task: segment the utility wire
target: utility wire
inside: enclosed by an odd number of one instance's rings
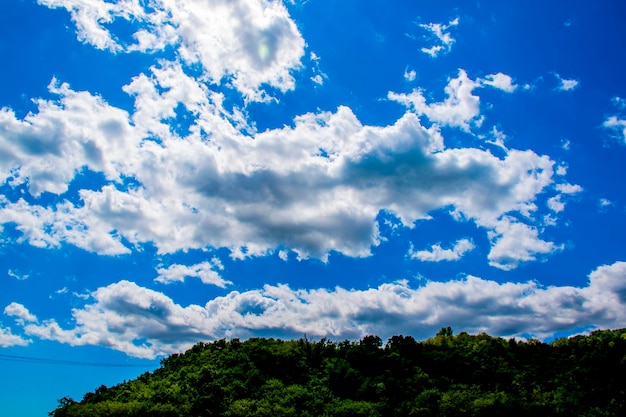
[[[96,362],[87,362],[67,360],[21,356],[14,355],[0,354],[0,360],[7,361],[44,364],[53,365],[90,366],[88,367],[106,367],[129,368],[133,368],[146,367],[146,365],[132,364],[128,364]]]

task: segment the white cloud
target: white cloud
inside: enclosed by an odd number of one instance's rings
[[[577,88],[579,84],[579,81],[575,79],[567,79],[562,77],[558,74],[554,73],[559,82],[559,86],[557,88],[558,91],[571,91]]]
[[[472,93],[474,89],[480,86],[479,82],[471,80],[463,69],[460,69],[458,77],[450,79],[448,84],[445,89],[447,97],[443,102],[427,104],[423,92],[417,89],[408,94],[391,92],[388,93],[388,99],[399,102],[417,113],[427,116],[432,122],[446,125],[459,127],[465,130],[469,131],[471,121],[476,120],[480,113],[480,98]]]
[[[419,24],[420,27],[428,31],[431,36],[435,38],[438,43],[428,48],[424,46],[421,51],[433,57],[438,56],[442,51],[446,53],[450,51],[455,40],[449,31],[449,29],[458,25],[459,23],[459,18],[455,18],[447,24],[437,23]]]
[[[605,207],[613,205],[613,202],[605,198],[601,198],[599,201],[599,204],[601,207]]]
[[[609,117],[604,121],[602,126],[613,131],[617,132],[617,138],[621,143],[626,145],[626,120],[620,116],[614,116]],[[622,98],[618,96],[614,96],[611,100],[613,104],[618,110],[622,110],[626,108],[626,99]]]
[[[560,192],[564,194],[575,194],[579,193],[583,191],[582,187],[579,185],[574,184],[562,183],[563,184],[558,184],[556,185],[556,189]]]
[[[54,340],[72,345],[99,345],[124,352],[132,356],[147,358],[183,350],[193,342],[212,337],[211,321],[206,309],[193,305],[183,308],[161,293],[140,287],[128,281],[121,282],[101,288],[92,293],[95,303],[73,311],[76,327],[70,330],[63,330],[55,320],[48,320],[40,324],[25,325],[25,333],[46,340]],[[213,326],[219,328],[219,323],[212,323]]]
[[[626,144],[626,119],[622,119],[615,116],[610,116],[603,122],[603,127],[614,130],[614,131],[618,132],[619,139],[622,144]]]
[[[22,273],[18,271],[10,269],[7,271],[7,275],[10,277],[20,281],[25,280],[29,278],[29,274]]]
[[[323,86],[325,79],[328,78],[327,74],[320,70],[320,57],[312,51],[309,58],[312,64],[312,71],[314,75],[311,78],[312,81],[319,86]]]
[[[35,197],[46,191],[57,194],[67,191],[68,184],[81,169],[85,166],[96,172],[102,172],[108,180],[119,181],[122,175],[129,175],[133,169],[128,163],[135,160],[139,141],[125,111],[108,105],[99,97],[86,92],[75,92],[66,84],[59,84],[54,78],[49,87],[49,91],[60,98],[54,101],[37,100],[39,112],[35,114],[29,113],[23,120],[19,120],[11,109],[6,108],[0,109],[0,177],[5,178],[12,178],[11,183],[15,185],[28,181],[29,190]]]
[[[111,106],[98,97],[53,82],[51,89],[61,97],[55,101],[39,100],[39,111],[20,120],[13,114],[0,122],[0,143],[10,150],[22,143],[34,143],[27,150],[1,161],[6,178],[17,170],[21,173],[14,183],[27,181],[32,193],[63,193],[83,163],[94,172],[104,172],[109,183],[97,189],[80,189],[77,201],[62,200],[54,206],[31,205],[24,199],[13,201],[0,197],[0,224],[13,223],[21,234],[20,239],[38,247],[57,247],[65,242],[93,252],[111,255],[129,253],[132,246],[153,242],[161,253],[203,248],[229,248],[233,257],[268,254],[280,247],[295,251],[300,258],[315,257],[323,259],[333,250],[349,256],[365,256],[381,241],[375,217],[384,209],[398,216],[404,226],[411,227],[416,219],[427,218],[429,211],[446,207],[490,231],[506,213],[535,211],[534,199],[552,183],[554,161],[530,151],[507,150],[502,158],[477,148],[445,148],[438,126],[424,127],[416,115],[425,114],[434,122],[468,129],[479,115],[479,97],[471,93],[478,85],[462,69],[446,88],[448,97],[444,102],[427,104],[420,90],[408,95],[390,93],[390,97],[412,108],[393,124],[385,127],[363,125],[348,107],[339,107],[336,112],[309,113],[296,117],[292,126],[256,133],[238,110],[227,111],[222,104],[224,97],[186,74],[180,64],[163,61],[148,73],[137,76],[123,89],[136,99],[132,115]],[[192,116],[187,133],[172,129],[171,120],[181,108]],[[36,133],[64,126],[55,143],[46,142],[48,136]],[[126,188],[119,178],[132,178],[137,184]]]
[[[38,0],[39,4],[52,8],[64,8],[69,11],[76,26],[78,38],[98,48],[113,52],[158,50],[170,45],[175,46],[183,59],[189,63],[200,63],[211,82],[220,83],[228,78],[232,78],[232,85],[244,94],[249,100],[267,100],[262,84],[266,84],[283,91],[294,89],[294,79],[290,72],[301,67],[301,58],[304,54],[304,41],[283,3],[260,0],[211,0],[184,2],[173,0],[156,0],[147,5],[137,0],[119,0],[115,2],[104,0]],[[137,27],[133,37],[136,43],[124,44],[106,25],[118,19],[124,19]]]
[[[555,188],[560,193],[548,199],[548,206],[553,212],[558,213],[562,212],[565,208],[565,202],[563,199],[582,192],[583,188],[577,184],[573,184],[564,183],[560,184],[556,184]],[[555,218],[554,221],[547,222],[547,224],[554,225],[555,223]]]
[[[11,317],[16,317],[16,321],[20,324],[24,324],[24,322],[38,322],[37,317],[29,312],[23,305],[15,302],[13,302],[6,306],[4,310],[4,314]]]
[[[132,17],[133,9],[138,10],[131,6],[131,1],[122,1],[115,3],[100,1],[93,1],[87,2],[79,0],[37,0],[38,4],[53,8],[65,8],[71,15],[72,20],[75,24],[79,40],[91,44],[97,48],[114,52],[122,51],[122,47],[114,40],[111,34],[105,25],[112,22],[116,17],[122,17],[129,21]]]
[[[494,126],[491,131],[491,137],[494,139],[490,140],[488,140],[485,142],[496,146],[506,151],[508,149],[505,144],[505,140],[507,139],[507,135],[502,132],[498,130],[496,126]]]
[[[600,212],[606,212],[610,207],[614,206],[614,202],[610,200],[605,198],[601,198],[600,200],[599,198],[598,204]]]
[[[547,203],[549,208],[553,211],[558,213],[559,212],[563,211],[565,208],[565,203],[563,203],[561,199],[561,195],[557,195],[549,199]]]
[[[94,303],[72,311],[76,326],[66,331],[54,321],[25,325],[27,335],[74,345],[98,345],[121,351],[133,356],[149,358],[184,350],[197,341],[237,337],[246,338],[260,332],[277,337],[297,338],[304,334],[335,339],[353,339],[368,334],[377,334],[384,338],[397,334],[410,334],[418,338],[430,337],[444,322],[458,331],[481,332],[507,337],[521,336],[549,337],[558,332],[584,327],[599,328],[617,328],[623,326],[626,314],[626,262],[617,262],[611,265],[599,267],[589,275],[589,284],[585,287],[557,286],[543,287],[535,282],[515,283],[500,283],[471,276],[448,282],[428,282],[417,288],[410,287],[406,281],[384,284],[368,290],[325,289],[295,290],[285,285],[269,286],[241,293],[236,291],[209,301],[205,306],[191,305],[183,307],[161,293],[124,281],[100,288],[93,293]]]
[[[5,328],[0,325],[0,347],[5,348],[15,346],[26,346],[31,343],[31,340],[25,339],[20,336],[12,334],[11,328]]]
[[[583,188],[579,185],[566,183],[559,183],[561,184],[556,184],[555,188],[559,194],[556,195],[548,199],[547,204],[552,211],[556,213],[562,212],[565,208],[565,203],[562,198],[568,198],[573,195],[582,192]]]
[[[436,57],[443,49],[444,51],[444,46],[442,45],[433,45],[432,47],[428,48],[425,47],[421,48],[421,51],[431,56],[432,57]]]
[[[54,209],[28,204],[25,200],[21,199],[15,203],[11,203],[0,197],[0,223],[14,223],[21,236],[17,239],[18,243],[25,241],[33,246],[43,248],[58,247],[65,242],[90,251],[105,255],[114,255],[131,253],[129,249],[120,242],[120,237],[106,224],[85,211],[78,209],[68,202],[61,204]]]
[[[491,266],[504,270],[511,270],[518,267],[521,264],[537,260],[537,255],[547,255],[562,250],[564,246],[545,241],[540,238],[538,229],[514,220],[515,219],[505,217],[498,221],[494,229],[488,233],[489,237],[492,242],[492,247],[488,257]]]
[[[157,270],[158,276],[155,281],[165,284],[169,284],[175,282],[184,282],[185,278],[199,278],[205,284],[213,285],[223,288],[233,283],[223,279],[218,271],[225,269],[217,257],[210,260],[190,266],[175,264],[165,268],[160,268]]]
[[[483,79],[479,81],[484,85],[490,86],[501,90],[510,93],[514,92],[517,88],[517,85],[513,83],[512,77],[503,73],[499,72],[500,73],[488,75]]]
[[[470,239],[461,239],[456,242],[451,249],[443,249],[438,243],[431,246],[430,250],[410,251],[409,254],[412,259],[418,259],[422,261],[429,262],[454,261],[460,260],[464,255],[474,249],[476,247]]]
[[[404,73],[404,77],[407,81],[411,82],[415,80],[417,75],[416,71],[412,69],[410,70],[407,68],[406,68]]]
[[[324,78],[319,74],[317,74],[310,78],[315,84],[320,85],[320,86],[324,84]]]
[[[611,99],[611,100],[614,105],[617,109],[622,110],[626,109],[626,99],[623,98],[618,96],[616,96]]]

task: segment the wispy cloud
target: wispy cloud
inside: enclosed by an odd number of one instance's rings
[[[6,274],[10,277],[20,281],[26,280],[29,278],[29,274],[26,274],[19,271],[13,269],[9,269]]]
[[[603,127],[613,130],[617,132],[617,136],[619,140],[622,144],[626,144],[626,119],[619,118],[618,116],[609,116],[603,123]]]
[[[175,282],[183,282],[187,278],[199,278],[205,284],[213,285],[223,288],[233,283],[223,279],[218,271],[225,269],[218,258],[214,258],[209,262],[204,262],[190,266],[176,264],[168,266],[167,268],[161,268],[157,269],[158,277],[154,280],[159,283],[168,284]]]
[[[430,47],[424,47],[420,50],[432,57],[436,57],[441,53],[446,53],[450,51],[455,41],[450,32],[449,29],[456,27],[459,23],[459,18],[457,17],[446,24],[438,23],[419,24],[419,26],[429,32],[430,38],[434,38],[438,42]]]
[[[575,89],[579,86],[579,81],[575,79],[569,79],[561,77],[558,73],[554,74],[557,79],[559,83],[559,84],[556,89],[559,91],[571,91]]]
[[[611,101],[618,110],[622,110],[626,109],[626,99],[623,98],[618,96],[614,96],[611,100]]]
[[[621,144],[626,145],[626,118],[621,115],[613,115],[606,118],[602,125],[603,127],[611,130],[616,132],[616,138]],[[623,111],[626,107],[626,99],[616,96],[611,99],[611,101],[618,111]]]
[[[312,64],[312,69],[313,75],[310,79],[319,86],[323,86],[324,82],[328,77],[328,75],[322,71],[321,72],[320,65],[320,57],[312,51],[309,57]]]
[[[598,200],[598,205],[599,209],[601,212],[605,212],[609,210],[609,208],[610,208],[614,206],[614,202],[606,198],[602,198]]]

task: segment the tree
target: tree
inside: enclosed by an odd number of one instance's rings
[[[447,327],[442,327],[436,335],[437,336],[449,337],[453,336],[453,332],[451,327],[449,326]]]

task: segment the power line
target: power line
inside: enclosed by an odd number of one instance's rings
[[[67,360],[47,358],[42,358],[23,356],[0,354],[0,360],[17,362],[32,363],[52,365],[86,366],[93,367],[106,367],[129,368],[133,368],[146,367],[146,365],[132,364],[109,363],[101,362],[88,362]]]

